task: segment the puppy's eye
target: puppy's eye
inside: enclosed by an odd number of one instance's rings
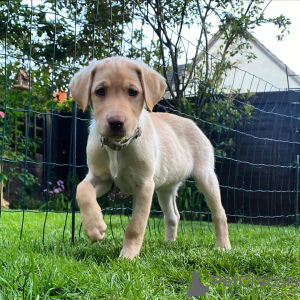
[[[129,89],[128,93],[129,95],[129,96],[133,97],[137,96],[138,93],[139,92],[133,89]]]
[[[105,89],[104,88],[100,88],[96,90],[96,94],[100,96],[105,96]]]

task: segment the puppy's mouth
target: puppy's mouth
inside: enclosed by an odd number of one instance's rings
[[[141,127],[136,127],[132,128],[132,127],[125,118],[124,116],[116,114],[117,115],[112,115],[108,117],[105,122],[101,127],[101,123],[98,124],[99,132],[101,136],[101,144],[106,145],[112,149],[118,151],[122,149],[131,143],[131,141],[137,138],[141,135]]]
[[[121,142],[128,139],[134,135],[136,134],[137,128],[136,128],[129,130],[124,128],[120,131],[115,131],[108,129],[107,130],[104,134],[101,134],[103,137],[109,140],[111,140],[115,142]]]
[[[122,132],[110,132],[109,134],[105,135],[103,135],[105,138],[113,141],[119,142],[123,140],[124,139],[126,139],[126,131]]]

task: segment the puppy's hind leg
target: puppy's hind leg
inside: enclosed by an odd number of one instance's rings
[[[180,217],[177,207],[176,202],[177,188],[178,190],[179,185],[177,185],[166,189],[160,190],[156,192],[158,196],[159,203],[164,215],[165,228],[166,228],[165,236],[165,240],[175,241],[177,236],[177,230]]]
[[[222,248],[231,249],[228,232],[228,228],[225,211],[222,205],[221,201],[220,190],[218,180],[214,171],[213,168],[208,168],[206,169],[198,169],[194,172],[193,176],[196,182],[198,188],[204,195],[208,206],[211,211],[212,215],[212,219],[215,227],[216,237],[216,248]]]

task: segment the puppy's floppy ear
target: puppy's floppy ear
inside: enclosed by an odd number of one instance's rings
[[[140,61],[136,61],[136,62],[138,66],[138,71],[141,81],[143,91],[144,95],[144,99],[149,110],[152,111],[153,107],[157,104],[164,94],[165,93],[166,85],[167,87],[165,78],[144,63]]]
[[[89,66],[87,66],[82,69],[77,73],[75,75],[71,80],[69,86],[73,98],[83,110],[83,112],[85,111],[87,107],[91,97],[91,89],[95,70],[95,66],[96,62],[91,62]]]

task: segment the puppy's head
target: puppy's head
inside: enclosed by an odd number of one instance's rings
[[[139,118],[145,103],[149,110],[152,111],[153,107],[161,98],[165,91],[166,83],[164,78],[145,64],[141,62],[135,61],[122,57],[113,57],[99,61],[95,61],[77,73],[71,81],[70,88],[73,98],[84,111],[90,102],[92,106],[99,133],[106,138],[117,140],[131,136],[138,125]]]

